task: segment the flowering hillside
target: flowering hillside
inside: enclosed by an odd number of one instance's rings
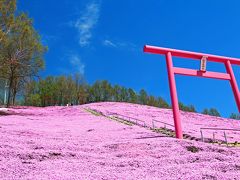
[[[87,105],[68,107],[49,107],[45,108],[25,107],[20,107],[17,109],[5,109],[3,114],[0,118],[0,179],[238,179],[240,171],[240,149],[236,147],[230,147],[215,145],[189,140],[178,140],[159,133],[153,132],[151,129],[132,124],[122,123],[112,118],[113,114],[119,114],[145,121],[147,126],[151,126],[152,119],[163,121],[169,124],[173,122],[170,110],[161,109],[138,105],[123,103],[96,103]],[[239,122],[231,120],[218,118],[191,113],[182,113],[183,125],[184,133],[188,133],[194,136],[199,136],[199,127],[218,126],[223,126],[229,128],[236,128]],[[162,126],[156,122],[156,126]]]
[[[109,102],[107,103],[97,103],[86,105],[85,106],[91,109],[99,111],[108,116],[115,115],[123,115],[122,117],[126,116],[126,119],[130,118],[141,120],[145,122],[147,126],[152,127],[154,122],[155,127],[164,127],[174,130],[174,125],[172,111],[171,109],[162,109],[154,107],[134,104],[126,103],[119,103]],[[231,129],[240,130],[240,120],[235,120],[212,116],[195,113],[185,112],[181,111],[181,116],[183,131],[186,134],[188,134],[194,137],[201,138],[200,128],[212,128],[227,129]],[[214,133],[215,138],[221,140],[225,140],[224,131],[229,142],[236,142],[236,141],[240,142],[240,131],[221,130],[203,129],[202,131],[204,139],[213,138],[213,133]]]

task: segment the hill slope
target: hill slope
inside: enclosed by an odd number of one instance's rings
[[[152,122],[157,127],[164,127],[164,126],[168,129],[174,130],[174,126],[172,113],[172,109],[162,109],[154,107],[135,104],[125,103],[119,103],[109,102],[105,103],[95,103],[84,106],[91,109],[96,110],[108,116],[115,115],[126,116],[126,119],[130,118],[141,120],[145,122],[147,126],[152,127]],[[195,113],[185,112],[181,111],[181,118],[183,133],[199,138],[201,138],[200,128],[210,128],[229,129],[233,129],[240,130],[240,120],[235,120],[217,117],[211,116]],[[215,138],[221,140],[225,141],[224,132],[223,130],[219,130],[204,129],[202,132],[205,139],[209,138],[213,138],[213,133],[215,134]],[[224,130],[228,141],[233,142],[237,141],[240,142],[240,131],[234,131]]]
[[[95,103],[81,106],[67,107],[56,107],[38,108],[28,107],[17,109],[10,109],[12,115],[4,116],[0,116],[0,179],[221,179],[237,179],[240,172],[240,149],[231,147],[222,147],[196,141],[184,140],[178,140],[137,125],[124,123],[109,118],[101,115],[111,115],[115,113],[134,117],[145,121],[150,127],[152,118],[157,118],[171,124],[171,111],[145,106],[123,103]],[[190,113],[182,113],[183,117],[183,127],[189,133],[194,133],[198,126],[206,126],[206,122],[210,122],[211,117]],[[235,127],[239,124],[237,121],[229,123],[227,119],[214,118],[212,122],[220,123],[224,121],[224,126]],[[91,110],[101,111],[100,115],[90,111]],[[196,121],[196,125],[192,125],[193,120]]]

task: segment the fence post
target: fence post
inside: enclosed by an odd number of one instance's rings
[[[228,144],[227,137],[225,132],[224,130],[224,135],[227,146],[228,146]]]
[[[201,137],[202,142],[204,142],[204,139],[202,129],[200,129]]]
[[[213,142],[215,142],[215,132],[213,132]]]

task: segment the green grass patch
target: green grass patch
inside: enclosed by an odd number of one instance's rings
[[[84,108],[84,110],[92,114],[93,115],[98,116],[102,116],[102,113],[100,113],[94,110],[88,108]]]
[[[129,126],[133,126],[135,124],[133,123],[128,121],[114,116],[112,117],[107,116],[107,118],[108,118],[115,121],[122,123]]]
[[[128,121],[114,116],[113,117],[107,116],[103,114],[102,113],[92,109],[88,108],[84,108],[84,110],[92,114],[93,115],[98,116],[102,116],[111,120],[116,121],[123,124],[130,126],[134,125],[134,123]]]

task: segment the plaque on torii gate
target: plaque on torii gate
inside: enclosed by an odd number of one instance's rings
[[[230,81],[233,92],[235,99],[239,111],[240,113],[240,96],[237,82],[231,65],[240,65],[240,59],[236,58],[227,57],[208,54],[186,51],[160,47],[145,45],[143,51],[147,53],[160,54],[166,56],[166,60],[170,90],[171,100],[172,105],[174,122],[176,137],[180,139],[183,139],[182,127],[180,118],[180,114],[178,101],[176,85],[175,78],[175,74],[190,76],[196,76],[200,77],[211,78]],[[173,64],[172,57],[188,58],[200,61],[200,66],[199,70],[194,70],[194,69],[174,67]],[[208,61],[213,62],[223,63],[226,68],[226,73],[214,72],[206,70],[207,64]]]

